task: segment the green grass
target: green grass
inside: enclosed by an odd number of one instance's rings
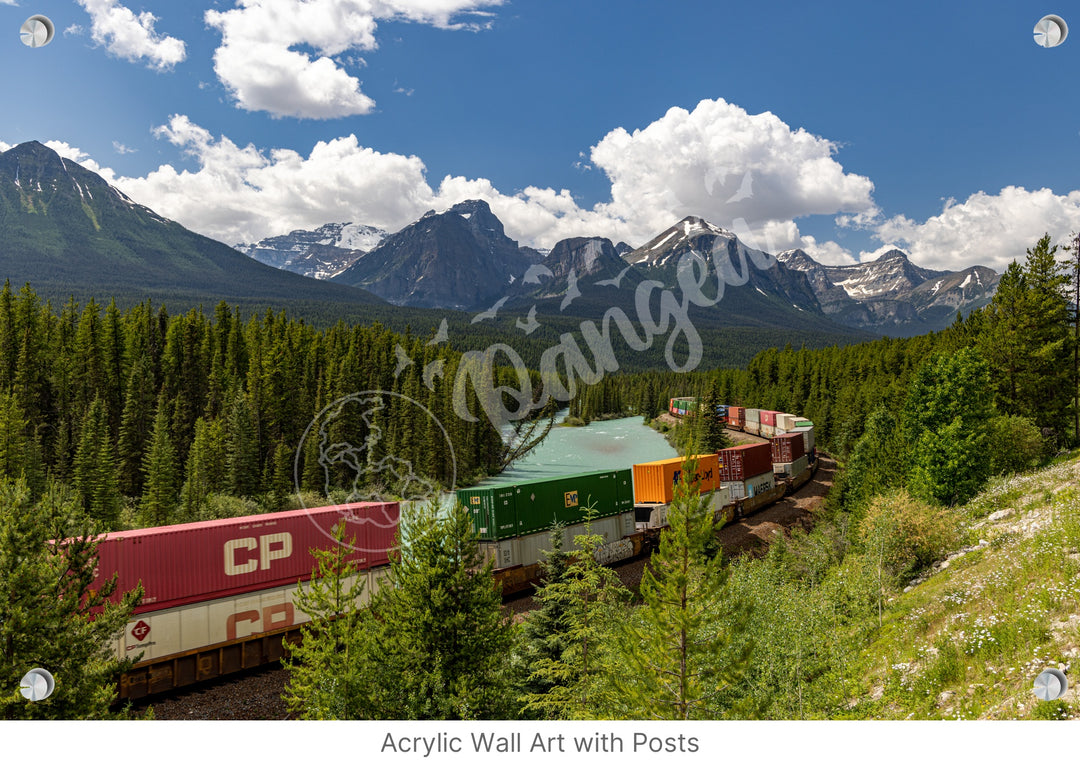
[[[880,629],[871,638],[851,675],[857,676],[848,704],[849,716],[859,718],[978,719],[1080,718],[1080,703],[1072,690],[1058,703],[1039,702],[1031,690],[1036,676],[1047,667],[1062,667],[1067,673],[1080,654],[1080,493],[1075,485],[1080,468],[1075,457],[1029,476],[992,480],[986,491],[958,512],[966,527],[966,553],[951,555],[946,565],[908,590],[895,595],[887,604]],[[1006,507],[1016,512],[992,522],[986,518]]]

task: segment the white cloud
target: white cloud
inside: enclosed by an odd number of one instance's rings
[[[149,12],[135,13],[115,0],[76,0],[91,16],[91,32],[94,42],[105,46],[109,52],[121,58],[133,61],[145,58],[155,68],[160,70],[169,69],[186,58],[185,42],[173,37],[159,35],[154,28],[156,17]]]
[[[194,171],[178,170],[167,164],[141,178],[112,177],[111,182],[135,200],[196,231],[234,245],[300,228],[311,228],[330,221],[357,221],[398,229],[430,207],[434,197],[425,180],[423,163],[416,157],[382,153],[360,146],[354,135],[316,144],[306,158],[291,150],[277,148],[266,153],[249,144],[241,148],[225,137],[217,138],[184,116],[174,116],[167,125],[156,129],[156,134],[191,154],[197,165]]]
[[[1059,195],[1048,189],[1029,191],[1022,187],[1008,186],[996,194],[977,192],[961,203],[948,199],[940,213],[920,224],[902,215],[888,219],[875,230],[878,240],[899,244],[916,264],[930,268],[958,269],[978,263],[1002,272],[1011,260],[1023,260],[1026,252],[1047,232],[1058,245],[1064,243],[1080,222],[1080,190]]]
[[[114,150],[118,153],[122,155],[131,154],[137,152],[137,149],[132,148],[118,141],[113,141],[112,143]]]
[[[207,10],[204,17],[207,25],[219,30],[223,40],[214,55],[215,71],[240,108],[251,111],[265,111],[275,116],[323,119],[368,113],[374,108],[374,101],[362,91],[360,80],[346,71],[333,57],[351,50],[371,51],[378,47],[375,35],[378,20],[399,19],[453,29],[486,27],[478,22],[452,22],[460,14],[480,14],[480,8],[499,5],[504,0],[238,0],[235,8],[225,11]],[[367,64],[362,60],[344,59],[357,67]],[[297,48],[305,47],[316,51],[314,56]]]
[[[294,150],[239,147],[227,137],[216,137],[184,116],[175,116],[155,133],[188,153],[195,162],[190,172],[167,165],[143,177],[112,181],[134,199],[195,230],[230,243],[244,242],[332,221],[355,221],[397,230],[430,208],[442,209],[466,198],[485,198],[513,238],[530,246],[547,247],[570,236],[604,236],[638,246],[686,215],[695,214],[732,229],[746,241],[772,252],[805,245],[794,218],[813,213],[876,213],[869,179],[846,173],[832,157],[834,145],[803,130],[793,131],[771,114],[750,116],[740,108],[718,100],[701,102],[694,111],[674,109],[642,131],[613,130],[592,149],[590,162],[611,180],[611,200],[586,209],[578,204],[569,190],[529,187],[512,195],[501,192],[489,180],[446,176],[433,191],[421,159],[361,147],[353,135],[317,144],[306,158]]]
[[[793,130],[772,113],[750,115],[742,108],[719,99],[702,101],[691,111],[675,107],[644,129],[628,132],[622,128],[614,129],[592,149],[591,161],[612,180],[611,212],[627,222],[648,224],[653,232],[690,213],[727,226],[741,219],[751,225],[788,222],[805,215],[838,213],[871,214],[878,212],[872,198],[873,185],[867,177],[846,173],[834,157],[836,144],[801,129]],[[775,233],[779,226],[768,227]]]

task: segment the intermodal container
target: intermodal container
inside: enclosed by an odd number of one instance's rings
[[[485,558],[491,557],[496,568],[504,568],[533,565],[545,559],[545,553],[552,550],[549,531],[536,533],[508,538],[497,541],[483,541],[480,545]],[[602,544],[608,544],[635,533],[634,513],[630,512],[620,514],[593,520],[587,529],[593,534],[601,536]],[[586,533],[586,526],[581,522],[564,527],[562,550],[569,551],[575,548],[574,537]]]
[[[797,416],[789,413],[779,413],[776,418],[776,427],[784,432],[788,432],[794,428],[794,421]]]
[[[760,410],[760,423],[764,426],[776,426],[776,417],[780,412],[768,410]]]
[[[804,437],[801,432],[792,432],[775,435],[771,441],[772,449],[772,461],[774,465],[778,463],[790,463],[805,454]]]
[[[109,533],[98,543],[98,577],[102,582],[117,573],[118,587],[113,600],[142,583],[144,594],[136,614],[286,585],[309,578],[315,566],[310,549],[328,550],[336,545],[330,530],[339,523],[345,523],[348,560],[362,570],[387,564],[389,552],[395,544],[400,510],[399,503],[356,503]]]
[[[669,503],[673,497],[675,485],[682,479],[683,473],[684,458],[677,457],[633,466],[633,475],[635,503]],[[712,491],[720,482],[718,467],[718,454],[694,456],[697,464],[693,482],[701,493]]]
[[[745,487],[745,497],[753,497],[773,489],[775,485],[774,473],[771,469],[765,473],[749,478],[743,483]]]
[[[808,458],[804,455],[790,462],[774,463],[773,468],[774,475],[784,475],[794,479],[805,471],[808,466]]]
[[[802,417],[796,417],[794,423],[795,427],[808,427],[813,426],[813,421],[809,419]]]
[[[760,426],[758,422],[752,422],[748,421],[743,424],[743,428],[745,432],[754,435],[760,435]]]
[[[591,472],[569,477],[552,477],[485,487],[476,487],[457,490],[457,500],[468,508],[480,540],[494,540],[546,531],[553,523],[574,524],[585,520],[583,508],[590,505],[597,510],[596,518],[633,510],[633,486],[630,468]]]
[[[771,444],[764,442],[759,442],[719,450],[719,475],[721,481],[743,481],[751,477],[771,471]]]
[[[746,418],[746,412],[745,408],[736,406],[729,406],[727,415],[729,424],[740,426],[744,425]]]
[[[775,426],[762,423],[759,428],[759,435],[765,438],[771,439],[778,431]]]
[[[744,420],[748,423],[760,423],[760,410],[756,408],[746,408],[744,413],[745,415]]]
[[[813,426],[800,426],[796,428],[796,432],[800,432],[804,437],[804,448],[808,454],[815,449],[815,432]]]

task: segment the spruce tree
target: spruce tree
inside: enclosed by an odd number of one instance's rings
[[[140,508],[143,524],[147,526],[165,525],[176,522],[180,479],[179,467],[176,451],[169,432],[170,416],[169,405],[162,394],[159,400],[150,445],[144,458],[143,467],[145,482]]]
[[[110,531],[119,528],[121,504],[113,444],[109,433],[105,402],[97,397],[91,404],[84,421],[73,465],[73,477],[76,490],[82,508]]]
[[[0,719],[97,719],[109,717],[118,673],[131,663],[118,661],[110,642],[121,633],[142,592],[127,593],[119,604],[108,603],[92,615],[87,593],[95,579],[97,559],[94,537],[103,526],[86,518],[78,506],[53,488],[36,502],[23,483],[0,482],[0,685]],[[44,668],[53,674],[56,682],[54,694],[42,702],[28,702],[19,693],[20,678],[32,668]],[[108,580],[97,589],[101,600],[115,592],[115,580]]]
[[[605,668],[610,666],[610,637],[616,621],[625,614],[626,592],[614,571],[598,563],[595,553],[603,541],[603,536],[591,532],[591,521],[597,513],[590,503],[583,510],[586,514],[586,532],[574,537],[574,549],[567,553],[567,565],[559,577],[551,579],[540,592],[543,608],[550,612],[549,634],[544,645],[532,661],[528,684],[540,689],[526,696],[526,711],[548,719],[593,718],[606,712],[609,702],[605,699],[609,677]]]
[[[647,719],[699,719],[713,717],[716,698],[739,677],[750,655],[747,646],[733,647],[742,641],[749,622],[749,611],[734,609],[724,621],[717,615],[723,609],[727,572],[718,553],[709,559],[707,552],[714,529],[713,515],[708,500],[686,483],[693,481],[694,461],[690,459],[668,510],[669,527],[662,534],[659,548],[644,571],[640,589],[643,604],[628,621],[617,641],[620,647],[619,669],[613,676],[613,711],[620,716]]]
[[[312,619],[302,627],[300,644],[286,644],[287,655],[282,661],[290,679],[284,695],[290,711],[304,719],[341,720],[370,717],[373,711],[368,696],[369,669],[365,664],[364,631],[371,628],[370,613],[360,607],[365,584],[358,580],[356,569],[345,559],[349,553],[343,522],[332,530],[336,543],[330,550],[311,550],[317,565],[308,587],[298,584],[296,606]]]
[[[501,597],[493,579],[492,562],[483,562],[468,511],[458,505],[440,516],[436,502],[421,508],[406,510],[402,517],[400,550],[392,560],[389,583],[381,587],[372,604],[376,628],[373,637],[364,639],[365,657],[371,667],[371,712],[374,717],[409,719],[484,719],[508,717],[512,707],[508,664],[512,645],[510,626],[503,612]]]

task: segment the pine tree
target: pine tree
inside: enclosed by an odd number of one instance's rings
[[[625,613],[626,592],[614,571],[598,563],[595,553],[603,541],[603,536],[591,532],[591,521],[597,513],[591,504],[583,509],[586,514],[586,532],[574,537],[574,549],[567,553],[567,565],[560,576],[550,579],[540,592],[543,607],[551,612],[550,634],[543,648],[532,661],[528,683],[541,689],[528,695],[526,709],[544,718],[553,719],[592,718],[604,713],[608,703],[605,697],[608,681],[605,671],[611,652],[609,636],[617,620]]]
[[[86,518],[75,504],[53,489],[35,503],[24,484],[0,482],[0,685],[0,719],[96,719],[110,716],[109,706],[115,696],[115,677],[130,664],[117,660],[109,642],[121,633],[142,592],[127,593],[119,604],[108,603],[91,618],[87,592],[95,577],[97,558],[94,538],[102,526]],[[56,683],[53,695],[44,701],[29,703],[18,692],[21,677],[32,668],[43,668],[53,673]],[[115,592],[115,580],[109,580],[97,590],[103,599]]]
[[[170,416],[169,406],[163,394],[159,399],[151,441],[143,462],[143,470],[145,481],[140,507],[143,524],[150,526],[164,525],[176,522],[180,478],[177,454],[169,432]]]
[[[257,421],[247,394],[242,390],[237,390],[232,400],[226,424],[226,444],[228,457],[229,487],[232,494],[243,497],[258,495],[260,481],[259,430]]]
[[[185,480],[180,493],[180,511],[185,521],[196,521],[203,518],[203,511],[210,494],[227,490],[227,463],[224,446],[224,435],[221,420],[207,421],[200,417],[196,422],[194,439],[187,459]]]
[[[364,633],[371,628],[370,613],[360,607],[365,584],[357,579],[356,569],[345,559],[350,551],[346,546],[344,523],[333,528],[335,546],[328,550],[312,550],[317,566],[306,589],[298,583],[296,606],[312,619],[302,627],[300,644],[286,644],[287,655],[283,661],[289,680],[284,696],[290,711],[305,719],[340,720],[369,717],[374,713],[368,698],[368,677],[370,670],[365,663]]]
[[[669,528],[662,534],[659,551],[653,555],[643,575],[640,592],[644,605],[627,621],[620,639],[620,670],[613,676],[615,713],[633,718],[658,719],[699,719],[713,716],[712,705],[720,693],[737,680],[750,654],[746,646],[734,648],[749,624],[748,610],[735,610],[723,621],[717,621],[718,612],[724,608],[724,591],[728,574],[718,553],[710,559],[706,553],[715,528],[708,500],[685,483],[693,481],[694,461],[689,460],[668,512]]]
[[[104,400],[97,398],[91,403],[84,421],[73,465],[73,479],[81,507],[107,529],[114,530],[119,527],[121,504],[113,444],[108,429],[108,422]]]
[[[565,687],[567,683],[565,676],[557,675],[549,669],[561,661],[562,655],[568,644],[569,624],[569,597],[561,592],[567,580],[566,573],[569,567],[570,556],[563,548],[565,530],[563,525],[556,523],[549,532],[551,549],[545,552],[545,558],[541,563],[542,577],[533,597],[540,607],[530,613],[521,628],[523,660],[529,671],[523,680],[521,690],[525,701],[540,705],[547,694],[557,687]]]
[[[365,657],[371,667],[370,685],[371,711],[374,717],[412,719],[465,719],[506,718],[512,707],[508,663],[513,641],[508,620],[504,617],[500,595],[494,582],[491,561],[483,563],[469,513],[459,506],[440,516],[436,502],[425,507],[406,511],[402,518],[400,552],[391,562],[390,583],[381,587],[372,604],[376,626],[374,637],[365,639]]]
[[[119,485],[123,494],[133,497],[139,495],[143,489],[142,461],[150,439],[154,420],[155,394],[151,364],[148,356],[141,354],[130,369],[118,437],[118,455]]]

